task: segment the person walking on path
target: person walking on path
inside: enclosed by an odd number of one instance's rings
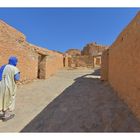
[[[15,101],[17,85],[16,83],[20,80],[20,72],[18,68],[16,67],[18,60],[16,57],[12,56],[9,59],[9,63],[5,65],[3,65],[0,69],[0,107],[1,117],[2,121],[6,121],[13,118],[16,115],[13,113],[15,109]]]

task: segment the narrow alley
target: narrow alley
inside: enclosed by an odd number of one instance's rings
[[[79,69],[67,70],[65,69],[61,70],[53,76],[48,79],[44,80],[37,80],[31,83],[24,85],[22,85],[18,88],[16,106],[16,114],[15,118],[7,122],[0,122],[0,132],[140,132],[140,123],[136,119],[127,106],[118,97],[115,91],[111,88],[107,82],[101,82],[99,74],[99,70],[88,69],[86,68],[84,69]]]

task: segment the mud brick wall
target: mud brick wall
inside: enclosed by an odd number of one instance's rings
[[[70,62],[69,66],[72,67],[93,67],[94,65],[94,60],[92,56],[88,56],[84,55],[86,56],[79,56],[71,57],[69,60],[69,64]]]
[[[8,58],[11,56],[15,56],[17,57],[19,62],[18,63],[17,67],[18,67],[21,73],[21,81],[28,81],[34,79],[38,78],[37,77],[38,62],[37,55],[38,54],[35,54],[26,49],[21,48],[15,44],[13,43],[14,44],[8,43],[4,44],[0,42],[0,66],[4,64],[7,64],[8,62]]]
[[[63,54],[59,53],[55,51],[47,50],[49,49],[44,49],[29,43],[26,41],[26,37],[20,32],[4,22],[0,20],[0,66],[8,63],[8,58],[11,56],[15,56],[18,58],[19,62],[17,66],[19,69],[21,73],[21,81],[24,82],[33,80],[38,78],[43,79],[47,78],[52,75],[59,69],[60,69],[64,66],[63,61]],[[39,60],[43,58],[43,61]]]
[[[0,20],[0,43],[1,41],[4,42],[10,42],[8,43],[12,42],[10,43],[16,42],[17,43],[21,43],[26,41],[26,37],[23,35],[25,34],[23,34],[11,26],[4,22],[5,21]]]
[[[114,42],[109,50],[109,81],[112,86],[117,91],[119,96],[127,103],[136,116],[140,119],[140,12],[139,12],[129,25],[124,29],[115,42]]]
[[[19,62],[17,66],[19,69],[21,73],[21,79],[22,81],[26,81],[31,80],[37,78],[38,61],[38,57],[36,53],[30,49],[29,50],[28,44],[24,35],[20,32],[15,29],[4,22],[0,20],[0,66],[8,63],[8,58],[11,56],[15,56],[18,58]]]
[[[45,78],[48,78],[56,73],[58,70],[63,68],[64,67],[63,60],[63,55],[58,55],[54,56],[47,56],[46,61],[46,65]]]
[[[101,62],[101,80],[106,80],[104,81],[108,80],[108,76],[109,66],[109,50],[108,49],[106,50],[102,53],[101,60],[102,64]]]
[[[81,52],[82,55],[88,55],[92,56],[99,53],[103,52],[108,46],[100,45],[101,44],[96,44],[96,42],[92,43],[90,43],[85,46]]]

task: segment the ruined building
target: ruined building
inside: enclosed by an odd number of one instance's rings
[[[68,54],[74,57],[76,56],[80,56],[81,55],[81,51],[77,49],[70,49],[66,51],[66,54]]]
[[[140,72],[140,11],[136,16],[129,24],[120,34],[116,40],[111,46],[110,48],[103,53],[102,60],[102,65],[101,74],[102,80],[108,80],[111,85],[117,92],[119,96],[124,101],[125,101],[140,121],[140,76],[139,78]]]
[[[81,55],[88,56],[92,56],[93,58],[93,66],[96,67],[101,66],[101,58],[102,52],[108,48],[108,46],[98,44],[95,42],[91,43],[90,43],[86,45],[83,49],[81,53],[83,54]]]
[[[81,52],[82,55],[86,55],[93,56],[98,54],[104,51],[108,46],[104,46],[96,43],[97,42],[92,42],[94,43],[90,43],[85,46]]]
[[[63,63],[63,54],[53,51],[46,49],[41,48],[31,44],[26,41],[26,37],[23,34],[7,24],[1,20],[0,21],[0,66],[7,63],[9,56],[14,55],[15,57],[16,55],[19,61],[18,66],[19,70],[20,68],[21,76],[21,81],[29,81],[38,78],[44,79],[47,78],[53,74],[59,69],[60,69],[64,66]]]
[[[108,48],[108,46],[105,46],[94,43],[90,43],[88,44],[84,47],[82,51],[79,52],[79,50],[73,50],[75,49],[69,50],[65,53],[67,53],[71,55],[71,58],[69,58],[70,67],[89,67],[93,68],[96,67],[100,67],[101,65],[101,58],[102,52]]]

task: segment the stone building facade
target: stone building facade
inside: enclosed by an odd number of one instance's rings
[[[88,67],[93,68],[98,67],[98,69],[101,65],[101,58],[102,52],[108,48],[108,46],[105,46],[97,44],[94,42],[95,43],[90,43],[85,46],[82,50],[80,54],[79,50],[75,50],[73,49],[66,52],[72,56],[69,59],[69,67],[74,67],[72,68],[79,67]]]
[[[20,32],[1,20],[0,21],[0,66],[8,63],[8,58],[11,56],[15,56],[18,58],[19,62],[17,66],[20,70],[21,74],[21,81],[23,82],[28,81],[39,78],[42,79],[48,78],[48,77],[52,75],[59,69],[63,68],[63,54],[46,49],[41,48],[37,46],[31,44],[26,41],[26,37]]]

